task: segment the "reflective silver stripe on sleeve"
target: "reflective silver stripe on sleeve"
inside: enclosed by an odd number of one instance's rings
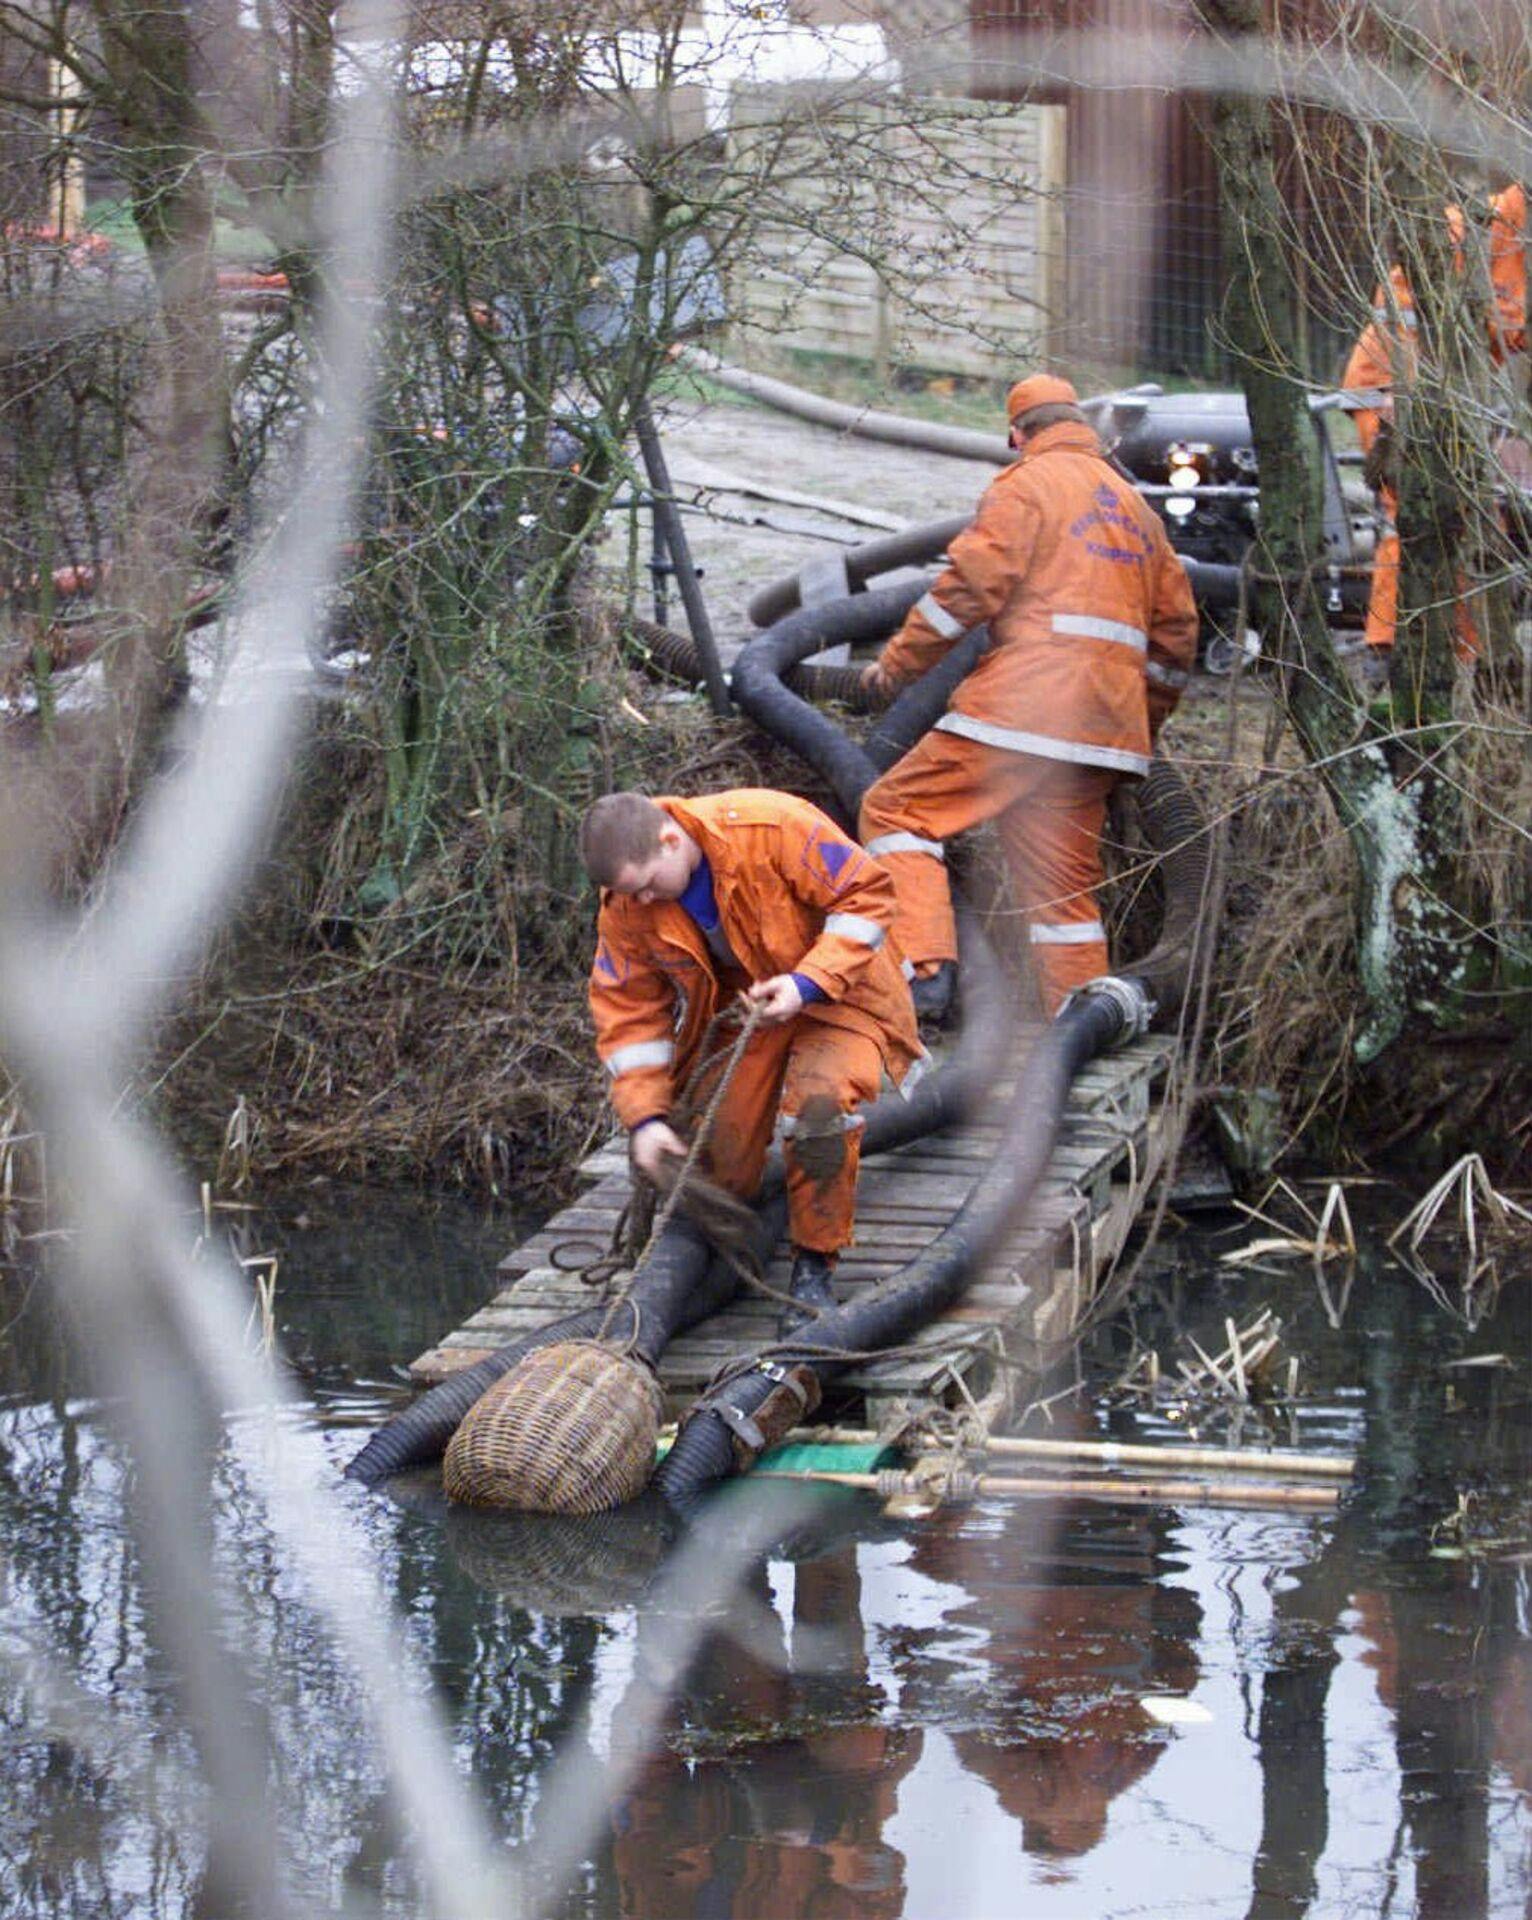
[[[608,1072],[614,1079],[629,1072],[645,1068],[667,1066],[674,1060],[675,1044],[667,1039],[634,1043],[615,1049],[606,1059],[605,1064]]]
[[[963,623],[947,612],[935,598],[934,593],[928,592],[916,604],[914,611],[922,616],[942,638],[957,639],[968,630]]]
[[[1150,763],[1148,755],[1102,745],[1073,741],[1002,727],[963,713],[949,712],[936,723],[936,729],[951,732],[1008,751],[1031,754],[1038,757],[1086,765],[1093,765],[1136,774],[1146,774]]]
[[[918,1085],[925,1077],[933,1065],[933,1059],[928,1049],[922,1047],[920,1055],[913,1060],[902,1080],[897,1083],[897,1091],[902,1098],[909,1099]]]
[[[1087,944],[1106,940],[1103,922],[1097,920],[1091,922],[1047,925],[1033,922],[1028,930],[1031,944],[1050,944],[1064,945]]]
[[[857,1111],[839,1116],[839,1131],[856,1131],[865,1125],[864,1116]],[[798,1131],[798,1120],[796,1116],[784,1115],[779,1122],[780,1134],[785,1138],[791,1137]],[[816,1127],[815,1132],[826,1131],[821,1123]]]
[[[901,961],[901,973],[906,981],[912,981],[915,976],[915,968],[913,962],[906,958]]]
[[[1401,326],[1407,331],[1415,331],[1418,327],[1418,317],[1413,309],[1396,309],[1382,305],[1375,305],[1372,310],[1372,316],[1374,323],[1381,327],[1396,324]]]
[[[890,853],[923,853],[939,861],[945,861],[944,847],[942,842],[901,831],[878,836],[865,844],[865,851],[874,857]]]
[[[823,932],[840,936],[869,947],[875,951],[882,945],[886,936],[886,927],[868,917],[836,911],[826,916]]]
[[[1190,682],[1190,675],[1186,670],[1167,666],[1149,659],[1145,666],[1146,677],[1157,684],[1172,690],[1184,689]]]
[[[1128,646],[1142,652],[1147,650],[1147,636],[1143,630],[1128,623],[1089,615],[1055,613],[1050,624],[1054,633],[1098,639]]]

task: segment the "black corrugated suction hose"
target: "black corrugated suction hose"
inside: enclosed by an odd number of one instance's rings
[[[859,594],[878,576],[911,566],[926,567],[944,552],[949,542],[971,521],[971,513],[920,524],[839,551],[834,557],[836,572],[844,575],[844,595]],[[799,573],[780,578],[759,589],[746,604],[750,619],[757,627],[766,628],[801,606],[804,575]],[[818,562],[815,568],[822,573],[824,562]]]
[[[882,640],[898,628],[908,610],[927,588],[924,581],[884,589],[788,615],[747,644],[736,659],[729,679],[734,702],[771,736],[793,750],[831,784],[845,819],[854,825],[861,796],[877,771],[865,752],[828,715],[817,710],[784,683],[788,670],[824,647],[838,643]]]
[[[1158,940],[1149,954],[1126,970],[1144,982],[1158,1011],[1157,1025],[1168,1025],[1180,1010],[1201,954],[1200,943],[1205,931],[1204,910],[1211,855],[1211,833],[1201,808],[1176,767],[1156,756],[1133,795],[1146,838],[1157,854],[1162,885],[1163,917]]]
[[[558,1341],[597,1338],[604,1330],[624,1339],[634,1333],[636,1350],[651,1362],[677,1332],[711,1315],[731,1298],[739,1283],[731,1266],[716,1256],[690,1222],[679,1219],[670,1224],[635,1279],[629,1297],[633,1318],[626,1307],[613,1313],[605,1302],[565,1316],[511,1343],[440,1382],[377,1430],[346,1468],[346,1476],[371,1486],[398,1472],[439,1459],[463,1417],[483,1393],[530,1352]],[[779,1207],[773,1220],[762,1219],[762,1236],[778,1237],[786,1214]]]
[[[346,1476],[370,1486],[407,1469],[439,1460],[462,1418],[483,1393],[532,1350],[563,1340],[634,1336],[634,1350],[652,1366],[672,1339],[728,1304],[741,1284],[733,1267],[711,1251],[691,1223],[680,1218],[671,1223],[634,1279],[629,1294],[630,1306],[613,1315],[604,1302],[565,1317],[513,1342],[441,1382],[379,1428],[346,1468]],[[964,962],[966,1016],[963,1035],[951,1061],[905,1094],[887,1093],[865,1110],[863,1153],[883,1152],[959,1121],[970,1111],[1004,1055],[1009,1011],[1007,985],[991,951],[968,916],[959,916]],[[764,1179],[755,1252],[764,1263],[786,1227],[782,1161],[774,1155]]]
[[[636,615],[619,613],[616,617],[643,649],[647,663],[656,671],[690,686],[703,681],[701,658],[691,637]],[[856,711],[867,711],[870,705],[860,685],[860,666],[802,665],[793,668],[786,677],[788,686],[809,700],[834,702]]]
[[[910,566],[927,566],[943,553],[951,540],[971,522],[972,514],[922,523],[837,552],[834,563],[837,576],[843,576],[845,594],[856,596],[882,575]],[[1207,561],[1182,554],[1181,560],[1201,612],[1224,613],[1236,610],[1240,597],[1242,568],[1236,564]],[[758,590],[748,603],[748,615],[756,625],[765,629],[801,607],[805,574],[795,573],[778,578]],[[1133,475],[1116,460],[1112,464],[1123,478],[1136,485]],[[811,571],[817,580],[823,578],[825,563],[819,561]]]

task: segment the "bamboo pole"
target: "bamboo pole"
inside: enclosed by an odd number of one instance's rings
[[[1325,1479],[1349,1479],[1355,1464],[1349,1456],[1309,1454],[1287,1450],[1237,1450],[1187,1445],[1159,1445],[1092,1440],[989,1435],[973,1449],[1004,1457],[1073,1460],[1116,1466],[1140,1466],[1168,1471],[1199,1469],[1234,1474],[1282,1474]],[[794,1429],[787,1437],[790,1443],[868,1445],[882,1437],[874,1430],[820,1426]],[[922,1448],[920,1452],[938,1452],[942,1449]]]
[[[1017,1498],[1070,1498],[1131,1505],[1187,1505],[1315,1511],[1333,1509],[1339,1499],[1338,1489],[1326,1486],[1238,1484],[1188,1480],[1161,1481],[1102,1478],[1031,1477],[984,1475],[965,1477],[956,1487],[945,1487],[939,1479],[913,1474],[757,1469],[754,1477],[836,1485],[874,1492],[888,1498],[920,1497],[935,1503],[951,1497],[987,1495]]]

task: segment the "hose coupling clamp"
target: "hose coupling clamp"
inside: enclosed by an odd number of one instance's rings
[[[1120,1029],[1111,1044],[1115,1048],[1148,1032],[1156,1010],[1156,1005],[1139,979],[1131,976],[1103,975],[1086,983],[1069,996],[1069,1001],[1091,998],[1103,998],[1109,1001],[1117,1011],[1121,1023]]]

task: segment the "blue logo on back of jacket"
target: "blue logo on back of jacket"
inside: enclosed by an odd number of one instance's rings
[[[1148,552],[1148,541],[1140,524],[1110,487],[1103,483],[1094,490],[1094,506],[1071,522],[1069,536],[1081,543],[1089,556],[1115,564],[1142,567]],[[1133,539],[1137,550],[1113,543],[1109,538],[1090,537],[1096,529]]]

